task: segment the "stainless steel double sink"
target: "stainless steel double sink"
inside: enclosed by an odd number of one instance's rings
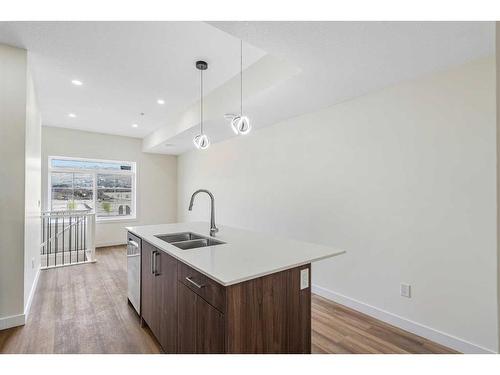
[[[225,242],[215,239],[211,237],[206,237],[196,233],[190,232],[183,232],[179,233],[159,235],[155,235],[157,238],[173,245],[180,249],[185,250],[216,245],[225,244]]]

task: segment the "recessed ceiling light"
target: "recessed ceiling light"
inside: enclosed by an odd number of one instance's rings
[[[68,115],[70,118],[74,118],[77,116],[73,113],[69,113]]]
[[[158,98],[157,103],[161,105],[165,104],[165,101],[163,99],[159,99]]]
[[[79,80],[74,79],[74,80],[71,81],[71,83],[77,86],[79,86],[83,85],[83,82]]]
[[[133,129],[134,128],[137,128],[138,126],[138,124],[132,124]]]

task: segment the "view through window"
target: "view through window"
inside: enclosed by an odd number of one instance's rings
[[[135,217],[135,162],[115,162],[90,159],[91,160],[56,157],[49,157],[50,208],[54,211],[79,210],[91,209],[95,210],[97,218],[102,220],[116,218],[128,218]]]

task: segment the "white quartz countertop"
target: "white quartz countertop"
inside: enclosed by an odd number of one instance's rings
[[[303,242],[225,226],[220,226],[215,238],[224,242],[223,244],[186,250],[180,249],[156,237],[156,235],[170,234],[184,232],[192,232],[209,237],[209,223],[195,222],[193,223],[181,223],[127,227],[126,229],[151,244],[216,281],[221,284],[226,286],[299,266],[341,254],[345,251],[331,247],[317,244]]]

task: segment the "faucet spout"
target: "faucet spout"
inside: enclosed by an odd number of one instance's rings
[[[210,216],[210,236],[215,236],[215,233],[217,233],[219,229],[216,227],[215,222],[215,200],[213,194],[209,191],[205,189],[199,189],[192,194],[190,201],[188,210],[191,211],[193,206],[195,196],[199,193],[205,193],[209,195],[211,201]]]

